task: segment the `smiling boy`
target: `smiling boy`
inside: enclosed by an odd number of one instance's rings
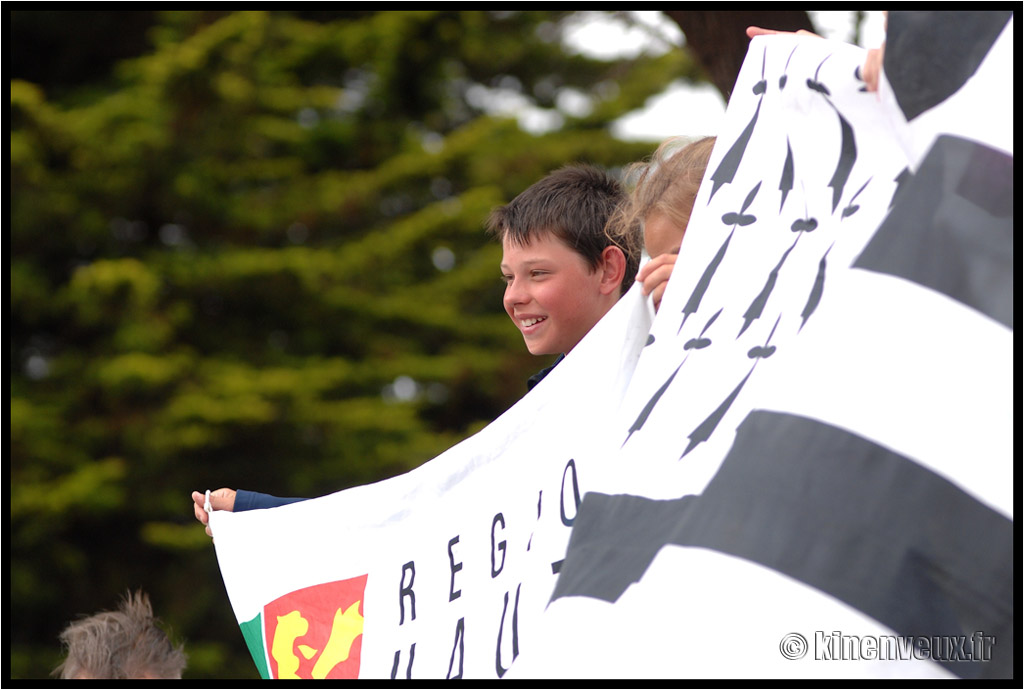
[[[503,303],[506,311],[521,332],[528,350],[534,355],[567,354],[611,308],[633,282],[640,256],[631,256],[605,232],[605,224],[626,196],[619,182],[600,169],[589,165],[570,165],[555,171],[525,190],[508,204],[494,210],[488,219],[487,230],[502,242],[503,255],[500,268],[506,287]],[[530,389],[554,366],[544,370],[530,380]]]
[[[618,206],[626,200],[625,190],[617,180],[595,166],[576,164],[558,169],[522,192],[508,204],[494,209],[487,221],[488,232],[502,241],[503,255],[500,269],[506,284],[503,306],[523,335],[526,346],[533,355],[558,354],[558,360],[529,379],[527,385],[530,390],[561,361],[631,286],[638,269],[639,253],[630,253],[607,234],[604,227]],[[239,511],[274,507],[306,499],[286,498],[250,491],[222,488],[210,493],[212,509]],[[193,492],[194,514],[210,534],[204,493]]]

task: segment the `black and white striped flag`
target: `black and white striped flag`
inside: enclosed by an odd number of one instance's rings
[[[863,92],[857,73],[865,51],[812,37],[772,36],[752,40],[669,285],[625,398],[611,458],[582,501],[552,601],[544,614],[543,635],[530,640],[512,673],[517,677],[942,677],[1011,678],[1014,658],[1014,304],[1013,21],[1011,12],[892,12],[880,94]]]

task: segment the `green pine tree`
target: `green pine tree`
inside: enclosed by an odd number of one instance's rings
[[[403,11],[365,12],[110,12],[68,37],[69,12],[15,12],[15,45],[47,32],[65,38],[46,47],[51,73],[10,80],[11,496],[11,673],[14,678],[45,677],[60,659],[56,634],[74,616],[112,607],[127,588],[143,587],[191,657],[187,677],[257,677],[223,591],[210,542],[192,516],[190,491],[224,486],[311,497],[402,473],[435,456],[490,422],[525,392],[525,377],[548,363],[530,356],[501,308],[500,248],[482,232],[487,214],[548,172],[570,161],[590,162],[613,169],[650,154],[656,142],[622,142],[610,135],[610,124],[679,77],[700,78],[683,50],[605,62],[568,52],[558,38],[569,12]],[[484,94],[521,98],[548,113],[555,125],[543,134],[525,131],[514,119],[487,114]],[[117,39],[119,25],[135,54],[115,56],[109,69],[81,64],[58,75],[59,56],[81,61]],[[568,89],[588,99],[586,115],[560,113],[557,97]]]

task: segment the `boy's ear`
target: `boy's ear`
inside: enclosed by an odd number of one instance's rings
[[[601,263],[599,269],[602,273],[600,288],[602,294],[611,294],[620,289],[626,268],[626,259],[622,250],[618,246],[611,245],[602,250]]]

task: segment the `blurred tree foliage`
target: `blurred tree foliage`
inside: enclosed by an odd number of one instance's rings
[[[73,617],[113,607],[127,588],[142,587],[191,657],[186,678],[257,677],[228,604],[209,540],[192,516],[190,490],[229,486],[285,495],[316,496],[408,471],[481,428],[525,393],[525,377],[548,363],[529,356],[501,308],[500,249],[481,230],[488,211],[568,161],[586,161],[613,169],[651,153],[654,143],[625,143],[610,136],[609,124],[678,78],[700,78],[683,50],[604,62],[568,52],[559,37],[574,13],[458,11],[314,12],[96,12],[15,12],[7,18],[15,68],[10,84],[9,256],[10,282],[10,641],[12,678],[45,677],[61,658],[56,634]],[[487,94],[520,97],[549,112],[557,126],[545,133],[528,133],[515,120],[486,114]],[[568,90],[589,100],[587,112],[561,113],[557,105]],[[27,66],[35,50],[43,53],[34,72]]]

